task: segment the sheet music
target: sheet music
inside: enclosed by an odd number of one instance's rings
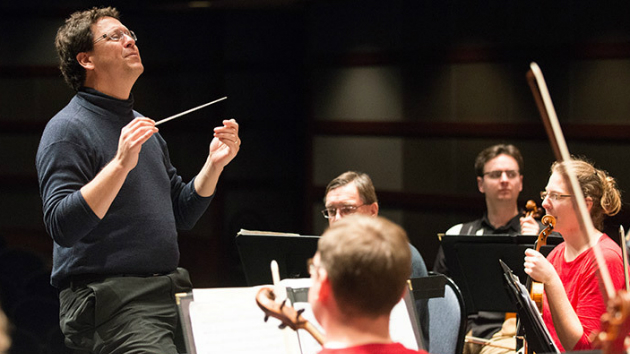
[[[194,300],[189,308],[192,327],[197,353],[202,354],[218,353],[243,354],[259,353],[266,354],[300,354],[296,334],[290,329],[279,330],[280,321],[274,318],[269,318],[267,322],[263,322],[264,314],[256,304],[255,297],[259,287],[250,288],[233,288],[193,289]]]
[[[243,234],[257,235],[274,236],[300,236],[300,234],[296,233],[277,232],[271,231],[251,230],[241,229],[238,233],[238,235]]]
[[[297,334],[289,328],[279,330],[280,321],[270,317],[267,322],[263,322],[264,314],[257,304],[255,298],[260,287],[258,287],[193,289],[193,300],[190,304],[189,309],[193,337],[198,354],[224,353],[237,354],[316,354],[322,349],[318,342],[305,330],[298,330]],[[402,300],[393,308],[390,320],[390,332],[393,340],[411,349],[419,349],[405,302]],[[296,310],[305,309],[303,316],[324,334],[323,328],[316,321],[309,302],[297,302],[293,306]],[[310,287],[311,279],[284,279],[279,283],[286,287],[301,288]]]

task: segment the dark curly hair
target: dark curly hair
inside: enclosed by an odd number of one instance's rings
[[[76,92],[84,84],[86,76],[86,71],[78,62],[76,58],[79,53],[89,51],[93,49],[93,34],[90,27],[103,17],[111,17],[119,20],[119,13],[117,9],[110,7],[98,8],[94,7],[92,9],[73,13],[58,30],[55,41],[55,46],[60,59],[60,69],[67,84],[70,85]]]

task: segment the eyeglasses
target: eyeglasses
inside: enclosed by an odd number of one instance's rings
[[[94,44],[95,44],[104,39],[107,39],[113,41],[118,41],[123,40],[124,36],[128,36],[129,37],[135,41],[137,41],[137,38],[134,32],[129,30],[123,29],[118,29],[108,34],[104,34],[97,38],[93,43]]]
[[[308,259],[307,260],[307,268],[310,275],[311,275],[315,274],[320,266],[321,265],[315,265],[313,259],[314,258],[310,258]]]
[[[335,218],[337,214],[337,211],[339,211],[339,215],[342,217],[355,213],[358,209],[359,208],[365,205],[366,204],[361,204],[363,205],[356,206],[348,205],[342,206],[338,208],[327,208],[321,211],[321,212],[325,218],[329,219],[330,218]]]
[[[556,201],[562,198],[569,197],[570,197],[573,195],[554,193],[549,193],[545,191],[541,191],[540,194],[542,200],[544,200],[548,197],[551,201]]]
[[[502,177],[503,173],[505,173],[510,180],[519,176],[519,171],[517,170],[493,170],[495,171],[491,171],[483,173],[484,176],[488,176],[491,179],[498,179]]]

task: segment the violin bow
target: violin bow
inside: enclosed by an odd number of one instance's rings
[[[619,228],[620,238],[620,244],[622,251],[624,269],[625,289],[626,291],[630,291],[630,279],[628,267],[627,241],[627,237],[625,233],[622,224]],[[628,234],[630,237],[630,230]]]
[[[536,62],[530,63],[530,69],[527,74],[528,81],[538,108],[543,120],[547,134],[550,140],[556,159],[561,162],[570,162],[571,158],[544,78],[542,72]],[[569,193],[575,196],[572,200],[574,209],[579,212],[578,219],[581,232],[585,240],[593,250],[598,267],[601,280],[605,289],[604,298],[606,303],[615,296],[615,290],[602,254],[595,238],[591,239],[589,236],[595,229],[591,218],[587,208],[584,195],[572,167],[569,163],[565,163],[565,181],[569,188]]]

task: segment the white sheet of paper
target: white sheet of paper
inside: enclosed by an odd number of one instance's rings
[[[236,354],[266,353],[273,354],[294,354],[299,353],[299,346],[295,332],[291,329],[279,330],[280,321],[274,318],[269,318],[265,324],[264,319],[264,312],[256,305],[255,297],[259,287],[252,288],[231,288],[193,289],[194,300],[189,307],[192,328],[197,354],[225,353]]]
[[[416,339],[410,317],[404,300],[401,300],[392,310],[390,317],[390,334],[393,341],[400,343],[407,348],[411,349],[418,350],[418,343]]]

